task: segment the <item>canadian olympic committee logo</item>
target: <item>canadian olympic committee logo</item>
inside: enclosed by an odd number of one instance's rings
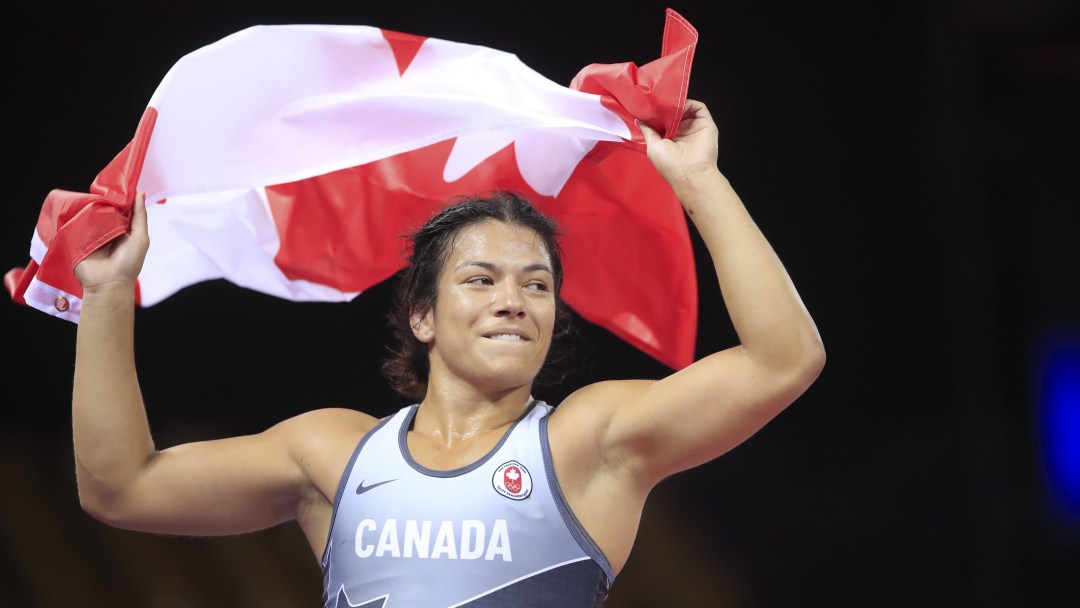
[[[514,500],[524,500],[530,495],[532,488],[532,479],[526,468],[516,461],[511,460],[501,465],[495,470],[492,480],[493,487],[501,495]]]

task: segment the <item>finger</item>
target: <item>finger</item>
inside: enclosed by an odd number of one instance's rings
[[[707,107],[703,102],[693,99],[687,98],[684,108],[683,118],[689,118],[697,116],[707,117],[711,117]]]
[[[660,136],[657,131],[656,131],[641,121],[635,121],[642,133],[647,145],[650,145],[654,142],[659,140]]]
[[[135,200],[132,206],[132,210],[131,233],[137,232],[144,233],[147,231],[147,225],[145,201],[145,193],[140,192],[136,194]]]

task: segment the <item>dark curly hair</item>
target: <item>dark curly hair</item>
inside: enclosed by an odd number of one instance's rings
[[[511,191],[499,190],[483,195],[464,195],[450,200],[448,205],[420,227],[406,235],[407,266],[400,272],[394,300],[387,317],[393,332],[394,343],[389,350],[389,357],[382,363],[382,369],[394,390],[407,398],[421,400],[426,394],[429,369],[427,346],[413,335],[410,320],[413,313],[425,314],[435,306],[441,272],[457,237],[465,228],[491,219],[527,228],[539,235],[551,257],[556,313],[552,342],[544,366],[535,381],[540,385],[560,382],[567,375],[560,365],[566,354],[560,339],[570,334],[571,315],[559,295],[563,280],[562,253],[558,240],[561,234],[555,221],[537,210],[527,199]]]

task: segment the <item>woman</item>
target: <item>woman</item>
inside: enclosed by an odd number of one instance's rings
[[[75,269],[85,291],[77,341],[73,418],[79,492],[84,509],[109,525],[149,532],[190,535],[239,534],[296,519],[324,568],[326,606],[514,606],[599,606],[630,553],[647,495],[661,479],[718,457],[756,432],[807,389],[823,368],[824,353],[818,333],[782,265],[717,167],[717,129],[704,104],[689,99],[678,133],[670,140],[641,124],[650,160],[676,193],[709,250],[740,345],[710,355],[663,379],[601,382],[578,389],[554,408],[532,399],[533,382],[544,363],[557,325],[561,271],[553,228],[519,201],[472,203],[487,210],[463,221],[461,207],[437,216],[414,236],[400,317],[408,332],[399,360],[389,365],[399,389],[423,399],[382,421],[350,409],[320,409],[300,415],[255,435],[155,449],[148,427],[133,359],[134,284],[149,242],[142,199],[138,200],[130,234],[85,259]]]

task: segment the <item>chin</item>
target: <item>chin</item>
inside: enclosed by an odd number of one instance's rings
[[[509,366],[503,366],[493,365],[488,374],[484,374],[483,382],[491,386],[501,389],[511,390],[532,384],[539,372],[539,368],[522,369],[519,365]]]

